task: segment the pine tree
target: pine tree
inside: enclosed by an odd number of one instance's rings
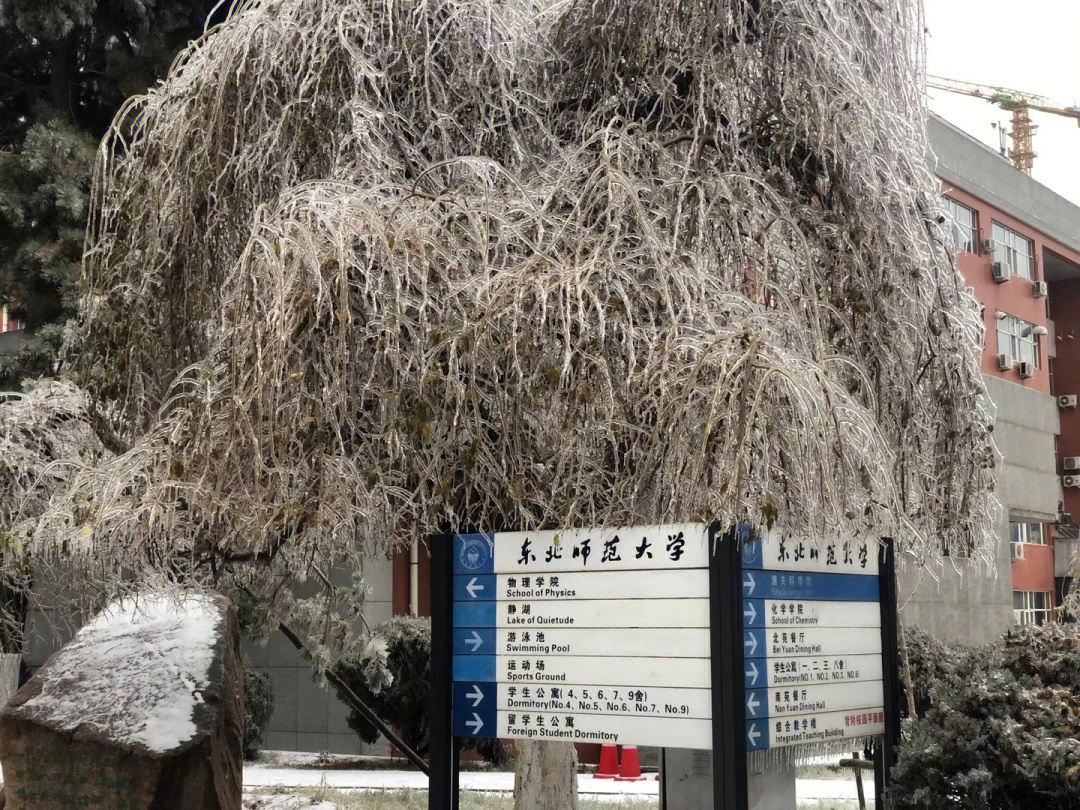
[[[0,297],[33,337],[18,357],[0,357],[0,388],[15,388],[22,377],[48,374],[53,370],[65,323],[75,314],[78,277],[88,213],[95,148],[123,101],[163,76],[178,50],[201,30],[213,0],[152,0],[135,4],[116,0],[69,0],[59,3],[31,0],[0,1]]]

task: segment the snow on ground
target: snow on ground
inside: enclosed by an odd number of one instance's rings
[[[336,805],[329,802],[316,800],[298,796],[277,795],[273,796],[247,796],[244,801],[243,810],[337,810]]]
[[[341,790],[387,791],[392,790],[427,790],[429,778],[417,770],[382,769],[378,770],[349,770],[266,766],[258,763],[246,763],[244,769],[244,790],[264,789],[274,787],[326,787]],[[636,798],[657,797],[658,783],[651,774],[644,781],[632,782],[594,779],[592,775],[579,775],[579,796],[591,798],[611,798],[620,800],[628,796]],[[489,793],[513,793],[514,772],[498,771],[462,771],[459,777],[461,789]]]
[[[372,791],[427,790],[428,778],[419,771],[392,768],[366,769],[323,768],[253,763],[246,763],[244,769],[244,789],[251,792],[273,788],[301,788],[324,787],[345,791]],[[620,802],[628,798],[643,799],[658,799],[658,784],[652,773],[640,782],[619,782],[595,779],[591,774],[581,774],[578,779],[581,798]],[[798,779],[796,787],[799,806],[815,807],[822,801],[839,801],[856,802],[857,796],[854,778],[831,779]],[[461,789],[494,794],[509,794],[513,792],[514,773],[504,771],[461,771],[460,778]],[[864,789],[871,802],[873,795],[873,776],[867,773],[864,777]],[[294,758],[284,754],[283,760],[297,763],[327,755],[306,755]],[[274,760],[276,755],[272,751],[268,759]]]
[[[57,731],[74,731],[81,727],[119,744],[161,753],[174,750],[197,735],[194,712],[209,684],[209,671],[222,619],[210,596],[189,594],[181,602],[162,593],[117,601],[79,631],[74,640],[60,650],[41,671],[44,690],[17,710],[31,714]]]

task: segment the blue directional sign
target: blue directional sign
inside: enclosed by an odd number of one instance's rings
[[[453,715],[453,735],[458,736],[491,737],[497,736],[497,713],[495,709],[472,710],[459,710],[455,708]]]
[[[760,537],[746,538],[741,551],[742,638],[746,750],[751,752],[784,746],[817,743],[879,734],[884,732],[884,706],[877,547],[865,542],[834,540],[813,543],[788,539],[767,531]]]
[[[453,584],[453,600],[462,602],[475,601],[490,601],[496,598],[495,591],[496,578],[492,575],[469,575],[465,576],[455,576]]]
[[[456,681],[454,685],[453,698],[453,705],[473,709],[492,709],[496,707],[497,689],[496,684],[489,682]]]
[[[710,748],[712,740],[709,639],[709,564],[708,529],[702,523],[608,529],[457,535],[453,537],[452,728],[454,735],[661,745]]]
[[[453,630],[453,656],[472,655],[491,655],[495,653],[496,631],[491,627],[471,627]]]
[[[839,573],[802,573],[762,570],[744,570],[741,579],[743,597],[750,599],[789,599],[819,601],[877,601],[879,593],[877,576]]]

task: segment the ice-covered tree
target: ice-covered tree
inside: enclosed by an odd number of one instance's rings
[[[991,555],[993,442],[978,363],[982,328],[976,303],[953,264],[937,184],[926,162],[919,3],[908,0],[251,0],[187,50],[161,85],[123,109],[101,149],[78,332],[68,350],[73,375],[93,397],[120,452],[77,472],[40,516],[13,531],[24,554],[113,562],[119,570],[217,579],[242,570],[248,591],[275,595],[271,610],[294,610],[286,584],[453,526],[499,528],[644,523],[681,519],[763,522],[800,535],[891,536],[916,559],[937,558],[944,547]],[[519,762],[522,807],[570,807],[567,747],[528,744]],[[341,641],[349,624],[325,619],[326,638]]]

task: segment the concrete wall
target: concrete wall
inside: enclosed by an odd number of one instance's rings
[[[0,332],[0,355],[14,355],[19,353],[25,345],[27,340],[27,334],[25,330],[20,329],[18,330]]]
[[[347,725],[348,707],[338,699],[332,687],[322,687],[315,682],[310,666],[283,635],[276,633],[263,645],[245,643],[245,650],[254,669],[270,676],[275,690],[275,709],[264,735],[263,748],[270,750],[284,750],[354,754],[388,754],[388,747],[381,741],[372,746],[363,745],[357,735]],[[365,602],[364,617],[371,628],[386,621],[392,617],[391,564],[387,558],[365,563],[364,572],[369,594]]]
[[[1056,401],[1052,396],[986,375],[988,390],[996,408],[995,439],[1004,459],[999,471],[998,490],[999,498],[1013,515],[1050,522],[1056,520],[1061,493],[1054,448],[1054,437],[1059,431],[1059,413]]]
[[[910,558],[900,558],[897,574],[901,623],[916,627],[939,638],[976,645],[991,642],[1013,626],[1013,605],[1009,553],[1007,520],[1001,520],[998,527],[995,563],[990,569],[958,558],[947,559],[943,565],[928,568],[918,565]]]
[[[999,513],[995,562],[990,569],[956,557],[933,569],[920,567],[912,559],[901,560],[898,575],[902,621],[934,635],[976,645],[990,641],[1013,626],[1013,573],[1010,558],[1009,515],[1048,521],[1055,519],[1060,495],[1054,455],[1054,435],[1058,430],[1058,412],[1055,400],[1048,394],[986,375],[987,388],[996,407],[995,437],[1002,456],[999,460],[998,496],[1003,506]],[[1053,591],[1053,563],[1039,566],[1038,576],[1049,575],[1049,587],[1032,588]]]

